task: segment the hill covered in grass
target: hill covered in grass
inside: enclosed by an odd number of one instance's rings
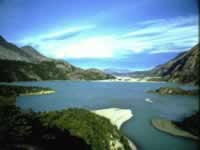
[[[30,46],[27,46],[20,48],[13,44],[8,42],[2,37],[0,35],[0,82],[24,81],[28,81],[49,80],[100,80],[116,78],[113,76],[105,73],[99,70],[95,69],[91,69],[85,70],[74,66],[67,62],[63,60],[57,60],[46,57],[41,54],[36,50]]]

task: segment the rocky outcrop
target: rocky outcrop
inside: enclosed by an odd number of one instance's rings
[[[34,61],[30,56],[15,45],[6,41],[1,35],[0,38],[0,59],[3,60],[13,60],[22,61],[29,62]]]

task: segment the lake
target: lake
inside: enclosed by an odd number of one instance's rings
[[[179,120],[198,110],[198,97],[192,96],[162,96],[157,94],[147,93],[145,91],[156,89],[162,86],[181,86],[176,84],[162,82],[158,83],[124,82],[101,82],[79,81],[46,81],[42,82],[22,82],[12,83],[12,84],[32,86],[50,87],[56,91],[56,94],[36,96],[23,96],[17,97],[17,106],[24,108],[31,108],[35,111],[43,111],[58,110],[73,107],[85,108],[90,110],[97,109],[101,109],[113,107],[131,109],[135,117],[124,123],[121,129],[122,133],[135,142],[139,150],[198,150],[198,142],[188,139],[172,136],[157,130],[151,124],[151,119],[153,118],[162,117],[174,120]],[[152,99],[153,103],[144,102],[146,98]],[[188,89],[194,88],[188,85],[180,87]]]

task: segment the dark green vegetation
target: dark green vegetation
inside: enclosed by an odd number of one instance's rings
[[[41,90],[50,90],[47,88],[27,87],[17,86],[13,86],[1,85],[0,88],[0,148],[4,150],[20,149],[29,150],[27,149],[53,150],[58,148],[61,149],[86,150],[115,150],[115,143],[120,142],[125,150],[130,150],[130,147],[126,138],[118,131],[117,127],[111,124],[109,120],[103,117],[97,115],[89,111],[82,109],[69,109],[58,111],[47,112],[43,112],[37,113],[30,110],[22,110],[15,106],[15,96],[27,93],[32,93],[37,92]]]
[[[60,69],[58,65],[62,65],[63,64],[53,61],[49,61],[38,63],[30,63],[19,61],[13,61],[5,60],[1,60],[0,63],[0,71],[1,69],[0,77],[0,81],[4,81],[8,82],[15,81],[24,81],[51,80],[57,80],[61,79],[65,80],[70,78],[67,75],[67,73],[71,72],[71,71],[76,68],[72,67],[68,68],[68,70],[64,68],[65,69]],[[65,65],[64,62],[63,65]]]
[[[87,144],[91,145],[92,149],[95,150],[107,150],[112,149],[109,141],[113,141],[118,140],[125,145],[126,149],[130,149],[128,145],[128,141],[126,140],[124,136],[121,135],[117,129],[117,127],[112,125],[109,120],[103,117],[97,115],[86,110],[82,109],[66,109],[66,110],[44,113],[40,114],[42,118],[43,122],[48,122],[48,126],[56,126],[63,129],[67,129],[72,135],[77,136],[83,138],[86,142]]]
[[[46,92],[50,92],[48,93],[55,92],[52,89],[48,88],[41,87],[37,87],[31,86],[33,87],[22,86],[18,86],[14,85],[16,86],[5,85],[1,84],[3,85],[0,85],[0,95],[3,96],[10,96],[8,97],[13,96],[25,95],[38,94],[42,94],[43,91],[43,93]]]
[[[53,125],[49,126],[47,122],[42,122],[42,117],[38,114],[31,111],[23,111],[14,106],[13,101],[6,102],[8,98],[0,97],[0,148],[3,150],[17,150],[15,149],[24,150],[31,150],[29,149],[37,150],[35,149],[45,150],[66,149],[71,148],[75,150],[90,150],[92,146],[88,145],[81,137],[71,135],[69,131],[65,129],[58,128],[58,127]]]
[[[81,109],[71,109],[53,112],[43,113],[37,113],[30,111],[23,111],[13,105],[7,105],[0,97],[0,103],[5,105],[0,105],[0,147],[4,149],[29,149],[31,148],[36,149],[38,148],[47,150],[51,149],[55,149],[59,147],[59,149],[65,149],[70,148],[74,150],[83,150],[87,149],[98,150],[107,150],[111,149],[110,141],[115,139],[121,141],[124,145],[125,149],[129,150],[130,148],[128,142],[126,138],[120,134],[116,127],[111,124],[110,121],[105,118],[96,115],[88,111]]]
[[[93,69],[85,70],[77,68],[62,61],[45,61],[38,63],[29,63],[20,61],[0,60],[0,81],[2,82],[23,81],[28,81],[49,80],[100,80],[114,78],[113,76],[109,75]]]
[[[185,90],[180,88],[170,87],[160,87],[159,89],[148,91],[148,92],[161,94],[162,95],[192,95],[196,96],[195,95],[197,96],[198,94],[198,90]]]
[[[184,118],[182,121],[178,122],[174,122],[177,126],[184,130],[189,132],[196,136],[198,136],[200,139],[200,130],[199,126],[200,118],[200,113],[198,110],[198,112],[193,114],[192,116]]]
[[[24,81],[28,81],[49,80],[99,80],[115,78],[113,76],[96,69],[90,69],[86,70],[78,68],[72,65],[65,61],[60,60],[56,60],[48,58],[42,55],[33,48],[29,46],[27,46],[20,48],[13,44],[8,42],[0,36],[0,82]]]
[[[198,84],[199,82],[199,69],[200,59],[199,44],[198,44],[192,48],[188,51],[181,53],[177,56],[166,63],[158,66],[151,70],[147,71],[140,71],[131,73],[130,76],[138,77],[149,76],[159,76],[165,81],[169,81],[183,83],[193,83]]]

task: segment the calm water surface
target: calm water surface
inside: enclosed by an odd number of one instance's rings
[[[135,142],[139,150],[197,150],[198,146],[197,142],[193,140],[183,138],[175,137],[159,131],[151,126],[151,118],[162,117],[174,120],[181,120],[185,116],[187,116],[194,112],[198,110],[198,97],[190,96],[163,96],[156,94],[152,94],[144,92],[158,88],[162,86],[181,86],[175,84],[169,83],[141,83],[137,82],[133,83],[111,82],[97,82],[75,81],[47,81],[45,82],[18,82],[13,84],[24,85],[29,85],[36,86],[49,87],[55,90],[57,92],[55,94],[39,96],[22,96],[17,98],[17,105],[23,108],[31,108],[35,111],[43,111],[58,110],[71,107],[76,107],[90,109],[102,109],[112,107],[131,109],[134,115],[134,117],[128,121],[122,126],[121,131],[132,140]],[[144,102],[145,98],[150,98],[154,103],[150,103]],[[189,89],[194,87],[188,86],[182,86],[184,88]]]

